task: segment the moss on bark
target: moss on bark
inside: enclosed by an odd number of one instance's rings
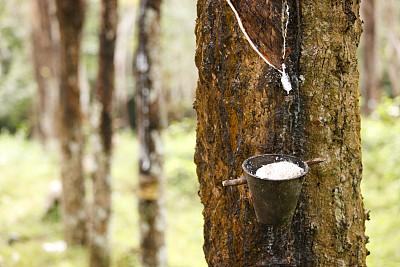
[[[223,1],[199,0],[198,5],[196,64],[199,70],[199,79],[194,106],[198,117],[195,159],[200,185],[200,195],[204,208],[204,250],[209,266],[267,266],[275,264],[286,264],[290,266],[365,266],[364,212],[359,186],[361,178],[360,124],[358,100],[358,79],[356,51],[362,26],[358,16],[359,3],[355,1],[328,1],[312,2],[289,1],[291,14],[289,24],[289,45],[292,51],[288,59],[288,68],[294,90],[288,96],[282,89],[279,73],[265,64],[246,42],[228,5]],[[329,160],[322,165],[313,168],[306,178],[294,218],[290,224],[283,227],[267,227],[259,224],[255,217],[250,193],[247,185],[230,188],[222,188],[221,181],[242,175],[241,164],[246,157],[263,153],[283,153],[296,155],[304,159],[316,157],[325,157]]]

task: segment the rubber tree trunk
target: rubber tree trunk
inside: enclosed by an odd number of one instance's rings
[[[99,119],[96,126],[96,139],[93,146],[96,163],[96,169],[93,176],[93,205],[91,213],[90,246],[90,266],[95,267],[105,267],[110,266],[109,229],[111,210],[111,179],[110,168],[112,148],[112,107],[114,88],[114,55],[116,38],[117,20],[117,0],[102,0],[102,18],[100,34],[99,70],[97,78],[95,91],[96,97],[96,104],[99,104],[99,112],[94,115]]]
[[[30,0],[31,7],[32,43],[32,57],[34,65],[35,77],[37,84],[39,97],[35,109],[36,111],[35,126],[39,139],[45,145],[47,140],[56,138],[55,123],[55,116],[57,108],[57,95],[60,76],[59,65],[59,47],[60,39],[58,29],[58,23],[55,14],[55,0]]]
[[[204,208],[204,253],[209,266],[365,266],[366,251],[365,223],[366,215],[364,210],[360,188],[362,172],[360,138],[360,120],[357,59],[356,54],[361,32],[361,22],[359,18],[359,1],[287,1],[289,8],[289,19],[286,42],[291,51],[286,61],[288,71],[293,89],[288,95],[280,83],[281,75],[263,61],[247,42],[227,1],[199,0],[197,6],[198,15],[196,28],[197,48],[195,59],[199,72],[199,78],[194,105],[198,119],[195,159],[200,187],[200,195]],[[292,221],[284,226],[264,226],[257,221],[252,204],[252,198],[247,185],[226,188],[220,183],[224,180],[242,176],[241,164],[247,157],[265,153],[281,153],[295,155],[305,160],[317,157],[327,158],[325,163],[312,167],[304,180],[301,193]],[[279,19],[271,22],[267,31],[282,34],[280,17],[285,1],[259,1],[249,14],[260,13],[264,10],[276,10]],[[247,3],[242,1],[230,1],[234,3]]]
[[[140,3],[138,21],[138,44],[136,55],[137,123],[137,127],[140,153],[139,156],[139,187],[140,245],[142,256],[142,266],[154,267],[157,266],[166,266],[166,255],[164,235],[165,226],[163,193],[164,189],[163,161],[161,135],[161,131],[163,127],[163,115],[161,78],[160,45],[160,10],[161,0],[141,0]]]
[[[363,112],[367,115],[374,111],[378,103],[379,99],[378,74],[376,51],[376,38],[375,7],[374,0],[363,0],[361,5],[363,21],[364,21],[363,44],[362,50],[363,64],[362,68],[363,70],[363,86],[361,91],[363,96],[364,96],[365,102],[363,106]]]
[[[85,244],[86,220],[84,177],[82,167],[82,153],[84,141],[84,137],[82,131],[82,113],[80,103],[80,92],[78,75],[82,26],[84,18],[85,4],[83,0],[56,0],[57,14],[59,25],[61,39],[60,52],[60,64],[61,76],[59,98],[59,117],[58,134],[60,142],[61,152],[61,170],[63,191],[62,202],[65,239],[68,245],[74,245]]]

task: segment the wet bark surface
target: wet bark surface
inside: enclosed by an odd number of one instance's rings
[[[240,30],[234,15],[225,1],[198,0],[198,16],[196,28],[197,48],[195,60],[199,71],[199,78],[194,106],[198,117],[195,159],[200,186],[200,195],[204,208],[204,252],[209,266],[365,266],[364,210],[359,186],[361,178],[360,121],[358,99],[358,77],[356,51],[361,31],[361,23],[358,17],[359,1],[313,2],[288,1],[289,9],[288,42],[291,52],[286,61],[293,89],[289,95],[282,89],[279,72],[271,68],[251,49]],[[241,164],[247,157],[265,153],[283,153],[297,156],[305,160],[316,157],[323,157],[327,159],[325,163],[312,167],[305,179],[292,223],[280,227],[260,225],[256,219],[252,203],[252,198],[247,185],[226,188],[221,186],[223,180],[237,178],[242,175]]]
[[[245,32],[258,50],[262,53],[275,68],[282,70],[284,46],[284,18],[286,14],[285,9],[286,1],[277,1],[255,0],[251,1],[241,0],[229,0],[238,16],[241,24],[242,24]],[[257,9],[257,13],[253,11]]]
[[[136,71],[137,95],[137,126],[140,152],[139,157],[139,208],[140,244],[142,260],[142,266],[166,266],[166,260],[165,239],[164,234],[165,230],[164,205],[163,195],[164,188],[163,165],[163,157],[161,137],[161,131],[163,127],[163,114],[162,97],[160,51],[160,12],[161,0],[141,0],[139,9],[138,42],[135,65]]]
[[[98,125],[96,125],[96,139],[93,145],[97,168],[94,173],[93,180],[93,202],[90,235],[90,266],[97,267],[103,266],[105,267],[110,266],[109,230],[111,211],[111,177],[110,168],[112,148],[112,104],[114,89],[114,54],[118,22],[117,13],[117,0],[102,0],[102,19],[100,37],[99,70],[96,85],[96,98],[99,105],[98,114],[94,115],[99,118]]]
[[[82,167],[83,133],[82,135],[82,113],[80,105],[80,92],[78,75],[80,52],[81,33],[85,10],[84,0],[56,0],[57,14],[59,25],[61,41],[60,50],[60,66],[61,76],[59,97],[58,132],[61,150],[61,168],[63,192],[62,200],[64,229],[66,242],[70,245],[77,245],[86,243],[86,215],[84,199],[85,195],[84,179]]]

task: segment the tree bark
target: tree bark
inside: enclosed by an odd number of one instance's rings
[[[293,90],[288,94],[283,90],[278,71],[268,66],[251,48],[240,29],[233,13],[225,1],[199,0],[197,8],[198,14],[196,27],[197,47],[195,60],[199,71],[199,78],[194,105],[198,119],[195,159],[200,186],[200,195],[204,208],[204,252],[209,266],[365,266],[366,242],[364,221],[366,217],[360,191],[361,172],[360,121],[357,60],[356,52],[361,32],[361,22],[358,16],[359,1],[321,1],[317,2],[288,0],[289,16],[287,43],[291,51],[286,62]],[[265,153],[283,153],[297,156],[305,160],[317,157],[327,158],[327,162],[312,167],[303,182],[302,189],[292,222],[282,226],[268,226],[260,224],[256,219],[248,186],[222,187],[222,180],[238,178],[242,175],[241,164],[247,157]],[[281,21],[276,19],[271,27],[281,27]],[[275,6],[284,6],[285,1],[273,1]]]
[[[52,139],[56,137],[56,133],[54,129],[56,108],[57,110],[57,87],[59,83],[60,76],[59,63],[59,37],[57,20],[55,16],[55,0],[31,0],[32,42],[32,57],[34,65],[35,77],[37,83],[39,99],[35,109],[36,109],[37,118],[35,118],[36,127],[39,139],[43,145],[48,139]]]
[[[387,27],[387,31],[385,31],[387,42],[389,59],[388,66],[388,71],[391,87],[391,96],[396,97],[400,95],[400,78],[398,74],[400,71],[400,39],[398,36],[398,31],[396,31],[396,26],[399,19],[398,11],[397,2],[392,0],[385,1],[383,9],[384,16]],[[378,14],[374,16],[379,16]],[[379,46],[378,49],[379,52]]]
[[[378,77],[376,51],[375,9],[374,4],[374,0],[363,0],[361,6],[363,19],[364,23],[363,44],[362,50],[363,56],[363,67],[362,65],[363,73],[363,86],[361,91],[365,99],[365,103],[363,106],[363,111],[367,116],[376,108],[379,98]]]
[[[141,0],[139,9],[138,32],[138,45],[136,53],[137,113],[137,127],[140,153],[139,156],[139,188],[140,242],[143,266],[166,266],[166,254],[164,237],[165,225],[163,196],[164,186],[162,145],[161,138],[161,132],[163,125],[162,97],[161,76],[162,78],[160,59],[160,10],[161,0]]]
[[[133,14],[134,7],[130,6],[126,6],[121,10],[120,19],[117,28],[117,36],[115,53],[114,57],[114,61],[116,73],[115,82],[115,94],[114,98],[115,104],[113,109],[115,114],[118,114],[119,120],[118,126],[124,128],[129,128],[130,124],[130,117],[128,107],[128,95],[127,91],[129,78],[131,77],[132,71],[133,52],[131,48],[131,43],[133,42],[135,25],[135,17]]]
[[[96,125],[96,139],[93,145],[97,168],[94,173],[93,180],[93,204],[91,216],[90,243],[90,266],[95,267],[105,267],[110,266],[109,235],[109,224],[111,212],[111,182],[110,165],[112,149],[112,104],[114,89],[114,57],[117,23],[117,0],[102,0],[102,19],[100,35],[100,39],[99,68],[96,85],[96,102],[100,103],[99,112],[95,116],[99,118],[98,125]]]
[[[85,5],[84,0],[56,0],[57,14],[59,25],[61,40],[60,55],[60,62],[61,76],[59,98],[59,116],[58,135],[60,140],[61,152],[61,169],[63,192],[62,200],[64,232],[66,241],[68,245],[80,245],[85,244],[86,223],[85,194],[84,177],[82,167],[82,155],[84,140],[82,129],[82,113],[80,104],[79,71],[80,47],[83,19],[84,21]]]

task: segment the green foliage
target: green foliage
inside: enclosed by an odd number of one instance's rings
[[[88,255],[86,249],[78,248],[69,248],[63,252],[54,253],[43,251],[43,243],[63,240],[61,221],[53,217],[43,219],[45,199],[49,183],[59,177],[59,169],[56,156],[58,151],[44,152],[38,143],[26,139],[23,134],[11,135],[4,132],[0,136],[0,219],[0,266],[14,267],[59,266],[83,267],[88,265]],[[206,266],[202,249],[203,240],[202,233],[202,207],[197,194],[198,184],[193,161],[195,139],[194,122],[188,120],[181,123],[175,123],[166,130],[164,138],[165,144],[165,171],[167,182],[167,188],[165,195],[167,210],[167,247],[169,266],[179,267],[194,266]],[[111,229],[112,267],[139,266],[139,236],[136,192],[138,183],[137,172],[137,158],[138,150],[136,138],[130,133],[115,134],[112,172],[113,206],[113,214]],[[6,241],[16,234],[18,238],[11,246]]]
[[[167,179],[167,189],[166,193],[167,205],[167,245],[169,261],[170,266],[178,267],[197,266],[205,266],[204,255],[202,250],[203,240],[203,229],[202,208],[198,194],[199,185],[197,179],[194,162],[193,164],[195,141],[195,121],[190,119],[185,119],[181,122],[175,122],[167,129],[164,140],[165,148],[165,172]]]
[[[400,249],[398,245],[400,242],[400,218],[398,215],[400,211],[400,111],[400,98],[394,99],[386,98],[370,118],[363,118],[362,123],[362,136],[364,175],[362,186],[362,190],[366,208],[371,210],[371,220],[366,223],[367,230],[367,234],[370,238],[370,242],[366,247],[371,251],[371,255],[367,257],[368,266],[382,267],[393,266],[400,266]]]
[[[197,194],[198,188],[197,176],[195,175],[194,154],[195,141],[194,132],[194,121],[190,119],[185,119],[180,122],[173,122],[168,128],[166,137],[164,141],[166,149],[166,153],[165,157],[169,164],[165,166],[165,172],[168,179],[168,184],[174,187],[179,187],[184,194],[188,197],[190,197]],[[181,147],[187,148],[185,149],[174,150],[177,143]]]
[[[21,0],[0,0],[0,104],[0,129],[7,129],[11,132],[15,132],[20,126],[31,127],[29,120],[32,116],[32,106],[35,102],[37,95],[30,54],[30,43],[29,2]],[[162,32],[161,41],[162,45],[163,83],[166,90],[166,96],[169,102],[168,113],[174,119],[194,115],[191,105],[197,80],[197,71],[194,64],[193,58],[195,46],[195,37],[193,33],[195,21],[195,0],[180,1],[176,0],[165,0],[162,6]],[[99,28],[100,0],[89,0],[87,4],[87,9],[83,31],[82,46],[82,74],[85,74],[91,89],[94,88],[98,68]],[[125,0],[120,2],[120,20],[125,16],[135,16],[137,11],[138,0]],[[126,68],[127,72],[126,88],[129,98],[133,98],[134,88],[133,73],[131,69],[132,62],[127,62],[130,66]],[[125,48],[129,50],[129,59],[135,48],[136,36],[130,36]],[[133,29],[129,34],[135,34]],[[116,73],[117,77],[121,73]]]
[[[194,61],[194,56],[196,44],[194,31],[196,14],[196,0],[165,0],[162,6],[162,39],[161,37],[163,73],[163,83],[166,89],[166,96],[168,103],[168,114],[170,119],[179,119],[183,117],[194,117],[194,111],[192,107],[192,103],[194,98],[194,93],[197,82],[197,71]]]
[[[26,63],[29,62],[29,45],[27,45],[29,38],[29,25],[25,18],[29,16],[27,6],[22,4],[24,1],[20,0],[12,1],[0,0],[0,37],[1,35],[0,49],[0,129],[6,128],[13,132],[24,123],[26,124],[30,110],[35,87],[33,81],[33,77],[31,65]]]

